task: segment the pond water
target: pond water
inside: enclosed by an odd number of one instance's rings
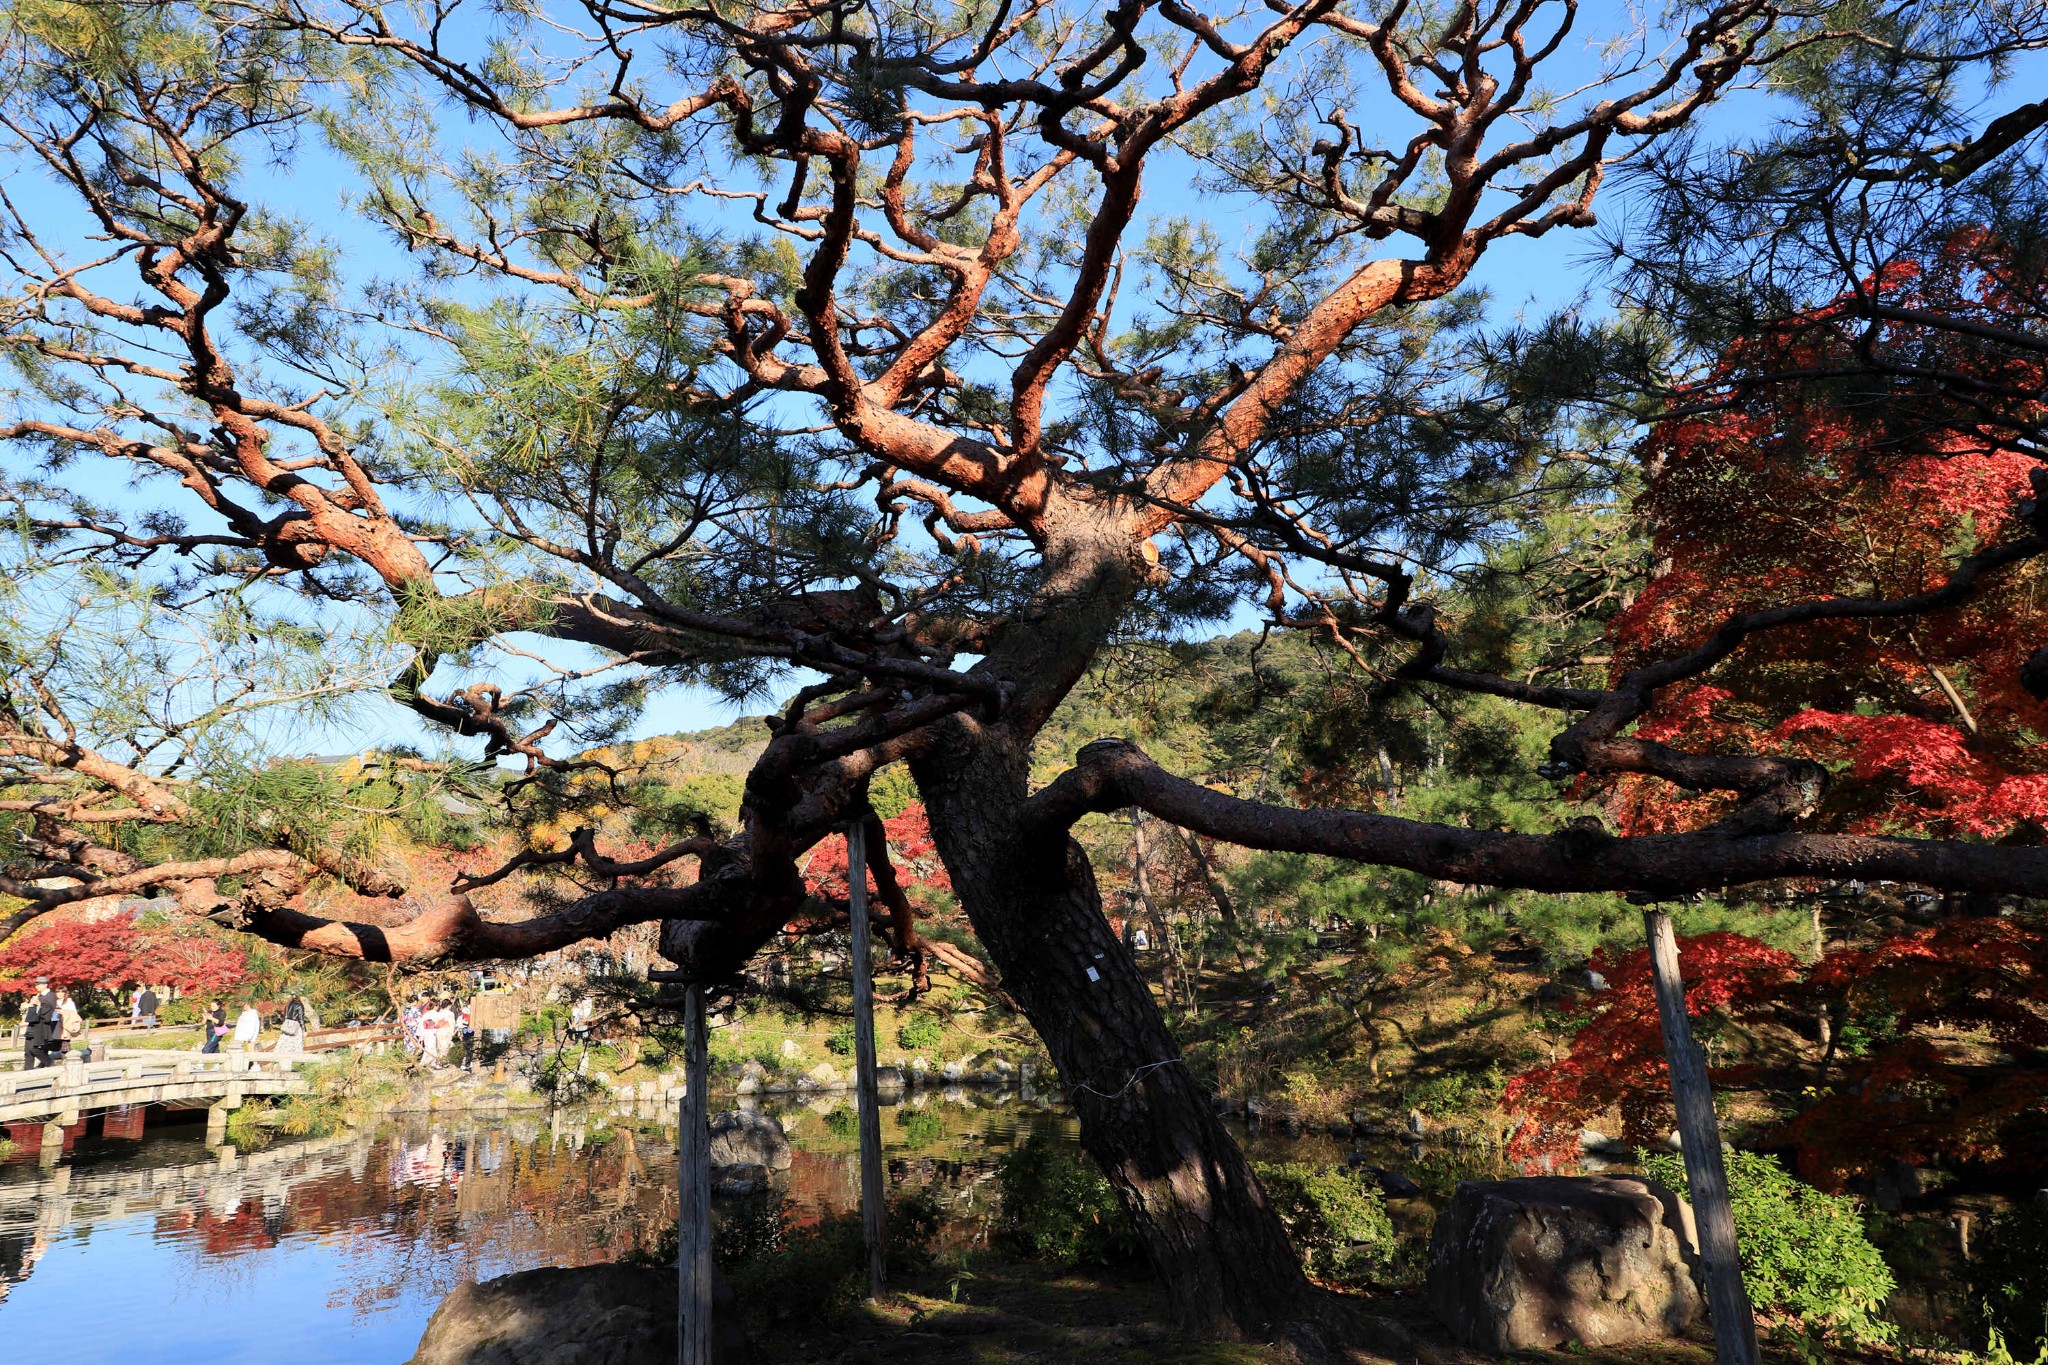
[[[645,1108],[634,1113],[575,1110],[395,1115],[372,1127],[319,1138],[278,1137],[255,1150],[208,1149],[203,1122],[156,1122],[135,1140],[90,1132],[53,1164],[22,1153],[0,1164],[0,1344],[80,1363],[150,1361],[314,1365],[397,1365],[410,1357],[432,1312],[455,1285],[537,1266],[591,1264],[651,1250],[675,1221],[675,1116]],[[927,1189],[946,1211],[941,1247],[984,1244],[996,1214],[996,1176],[1002,1157],[1036,1131],[1074,1140],[1074,1124],[1046,1097],[958,1089],[920,1092],[882,1112],[882,1131],[891,1184]],[[1351,1157],[1400,1171],[1425,1186],[1427,1198],[1392,1200],[1387,1207],[1411,1260],[1425,1249],[1434,1212],[1459,1180],[1507,1175],[1489,1149],[1363,1144],[1316,1134],[1295,1138],[1237,1129],[1253,1160],[1332,1164]],[[859,1195],[853,1112],[845,1095],[758,1101],[783,1122],[794,1146],[794,1165],[775,1182],[799,1222],[854,1209]],[[1910,1284],[1892,1301],[1903,1325],[1921,1335],[1949,1333],[1957,1305],[1928,1287]],[[1919,1216],[1937,1241],[1941,1214]]]
[[[528,1112],[509,1115],[400,1115],[375,1128],[308,1140],[279,1137],[262,1148],[219,1155],[205,1146],[203,1124],[163,1124],[136,1140],[87,1135],[54,1166],[24,1155],[0,1166],[0,1339],[15,1350],[81,1362],[155,1360],[256,1365],[394,1365],[409,1358],[432,1311],[455,1284],[536,1266],[590,1264],[650,1249],[676,1216],[674,1130],[652,1111],[634,1115]],[[957,1090],[920,1094],[882,1114],[891,1182],[928,1187],[949,1212],[944,1243],[981,1241],[994,1215],[994,1176],[1002,1155],[1037,1129],[1072,1135],[1071,1122],[1043,1099]],[[842,1096],[764,1106],[782,1118],[796,1148],[793,1168],[779,1182],[800,1220],[855,1207],[858,1185],[852,1113]],[[1347,1143],[1255,1139],[1255,1156],[1301,1160],[1337,1160]]]
[[[378,1128],[322,1138],[278,1138],[263,1148],[221,1156],[205,1147],[203,1124],[164,1124],[136,1140],[87,1135],[53,1167],[22,1156],[0,1167],[0,1337],[11,1349],[82,1362],[149,1360],[356,1365],[405,1361],[439,1300],[458,1283],[534,1266],[608,1261],[649,1247],[676,1216],[674,1128],[594,1114],[401,1115]],[[895,1179],[933,1184],[971,1235],[1000,1155],[1035,1126],[1065,1124],[1061,1116],[1008,1097],[931,1098],[885,1112],[885,1144]],[[786,1191],[803,1216],[851,1207],[859,1185],[849,1121],[817,1107],[784,1113],[797,1149]]]

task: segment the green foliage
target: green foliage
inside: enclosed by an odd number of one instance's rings
[[[832,1031],[827,1037],[826,1049],[835,1056],[847,1057],[852,1056],[855,1048],[855,1031],[852,1025],[846,1025]]]
[[[933,1262],[932,1248],[945,1222],[944,1209],[935,1193],[927,1189],[909,1189],[890,1199],[886,1220],[887,1252],[890,1268],[913,1272],[928,1270]]]
[[[993,1233],[998,1242],[1016,1252],[1058,1267],[1120,1265],[1134,1260],[1141,1251],[1130,1222],[1108,1181],[1061,1133],[1042,1131],[1033,1134],[1003,1160],[997,1174],[1002,1207]]]
[[[239,1149],[254,1150],[268,1146],[274,1138],[271,1127],[267,1120],[270,1116],[268,1105],[251,1103],[242,1105],[229,1113],[225,1126],[225,1135],[228,1142]]]
[[[908,1051],[917,1052],[926,1051],[937,1047],[944,1037],[944,1024],[935,1016],[928,1013],[916,1013],[905,1021],[898,1029],[897,1040],[900,1046]]]
[[[887,820],[897,818],[910,806],[920,801],[919,794],[906,766],[896,764],[885,768],[871,780],[869,792],[870,803],[881,818]]]
[[[2039,1348],[2048,1355],[2048,1209],[2038,1203],[1992,1216],[1972,1243],[1972,1258],[1964,1267],[1973,1307],[1980,1318],[1988,1343],[1994,1334],[2013,1355],[2027,1355]]]
[[[296,1095],[273,1109],[273,1123],[279,1132],[292,1137],[324,1136],[337,1130],[343,1122],[341,1106],[336,1102],[308,1095]]]
[[[1307,1163],[1258,1163],[1254,1170],[1302,1258],[1304,1268],[1312,1277],[1344,1285],[1361,1285],[1383,1276],[1395,1260],[1399,1240],[1378,1191],[1341,1168],[1318,1168]]]
[[[1401,1104],[1402,1109],[1416,1109],[1432,1117],[1453,1118],[1499,1104],[1507,1080],[1496,1066],[1482,1070],[1457,1069],[1408,1084],[1402,1091]]]
[[[1858,1205],[1849,1198],[1826,1194],[1794,1178],[1774,1156],[1733,1150],[1727,1156],[1731,1203],[1742,1260],[1745,1286],[1755,1307],[1784,1314],[1812,1334],[1859,1343],[1890,1341],[1897,1329],[1879,1315],[1895,1286],[1894,1275],[1866,1233]],[[1663,1153],[1647,1155],[1642,1165],[1647,1176],[1683,1194],[1689,1190],[1681,1157]]]
[[[744,1310],[772,1321],[793,1321],[805,1324],[829,1323],[858,1303],[866,1291],[866,1253],[858,1214],[827,1217],[807,1226],[799,1225],[785,1196],[771,1192],[728,1201],[722,1207],[713,1235],[713,1255],[729,1279]],[[942,1208],[928,1192],[912,1191],[892,1200],[887,1219],[888,1261],[892,1272],[914,1273],[930,1267],[932,1245],[943,1225]],[[650,1259],[655,1264],[673,1263],[676,1234],[671,1226]]]

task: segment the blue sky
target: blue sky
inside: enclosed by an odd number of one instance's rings
[[[349,166],[308,137],[289,166],[264,171],[256,190],[263,203],[314,224],[341,248],[346,274],[358,282],[376,277],[405,278],[419,266],[387,234],[353,215],[346,202],[359,186]],[[1581,302],[1599,311],[1599,241],[1594,234],[1558,232],[1544,239],[1510,238],[1493,246],[1471,280],[1490,295],[1495,317],[1538,316]],[[264,741],[285,751],[338,752],[391,743],[412,743],[435,751],[445,743],[395,704],[364,705],[343,725],[276,724]],[[724,724],[745,711],[758,711],[780,697],[757,699],[745,707],[734,707],[703,688],[669,687],[657,695],[632,730],[636,736]],[[1216,206],[1191,185],[1191,163],[1183,156],[1158,158],[1148,175],[1144,217],[1201,216]],[[1704,117],[1703,128],[1711,141],[1739,140],[1762,130],[1771,116],[1771,98],[1762,92],[1738,92]],[[1590,73],[1598,58],[1589,40],[1569,44],[1561,53],[1557,80],[1570,82]],[[1618,4],[1587,5],[1577,31],[1595,38],[1625,20],[1628,11]],[[1598,203],[1604,234],[1624,224],[1630,207],[1624,186],[1610,183]],[[1250,239],[1264,226],[1257,215],[1210,220],[1220,237]],[[488,137],[481,125],[450,114],[443,125],[451,137]],[[12,188],[40,179],[36,168],[14,166],[6,177]],[[575,667],[593,659],[549,644],[546,653]],[[741,207],[733,206],[729,225],[707,220],[737,235],[748,227]],[[1386,110],[1352,110],[1353,119],[1367,124]],[[1253,614],[1245,610],[1232,627],[1250,626]],[[435,365],[435,356],[421,352],[422,370]],[[124,504],[130,497],[110,492],[106,500]],[[541,653],[542,641],[524,641]]]

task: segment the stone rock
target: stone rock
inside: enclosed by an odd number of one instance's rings
[[[1627,1159],[1634,1156],[1635,1150],[1632,1145],[1612,1138],[1592,1128],[1583,1128],[1580,1135],[1580,1147],[1582,1152],[1617,1159]]]
[[[1360,1172],[1375,1183],[1387,1199],[1403,1199],[1419,1197],[1425,1193],[1423,1187],[1404,1174],[1359,1161],[1352,1163]]]
[[[542,1267],[456,1288],[433,1313],[410,1365],[672,1365],[676,1354],[676,1277],[673,1269],[603,1264],[577,1268]],[[715,1355],[722,1363],[744,1360],[747,1344],[734,1319],[732,1292],[720,1281],[714,1283]]]
[[[745,1063],[735,1088],[736,1093],[744,1095],[758,1093],[765,1088],[766,1070],[758,1061],[750,1060]]]
[[[1464,1344],[1492,1353],[1552,1349],[1574,1341],[1590,1346],[1617,1345],[1678,1335],[1700,1314],[1701,1300],[1693,1275],[1682,1204],[1673,1193],[1640,1178],[1595,1176],[1462,1183],[1434,1226],[1427,1276],[1427,1297],[1434,1312]]]
[[[837,1068],[831,1062],[820,1062],[809,1071],[803,1079],[821,1088],[836,1088],[844,1082]]]
[[[876,1073],[876,1087],[878,1094],[889,1092],[901,1092],[907,1088],[905,1073],[901,1068],[893,1066],[878,1067]]]
[[[708,1162],[712,1167],[754,1165],[773,1170],[787,1170],[792,1164],[792,1150],[780,1122],[770,1115],[754,1110],[735,1110],[714,1115],[708,1123],[709,1139]]]
[[[756,1164],[715,1165],[710,1172],[710,1189],[713,1196],[738,1197],[762,1193],[770,1187],[770,1174],[766,1166]]]
[[[780,1045],[780,1056],[786,1060],[795,1060],[800,1054],[801,1050],[799,1046],[793,1039],[785,1038]]]
[[[940,1073],[945,1082],[952,1083],[959,1083],[967,1074],[967,1065],[961,1060],[952,1060],[944,1063]]]
[[[1379,1136],[1390,1130],[1390,1126],[1380,1122],[1369,1112],[1363,1109],[1351,1111],[1349,1118],[1354,1136],[1367,1137]]]

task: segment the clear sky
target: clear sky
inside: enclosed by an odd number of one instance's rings
[[[1600,311],[1600,237],[1624,226],[1630,206],[1625,185],[1611,182],[1598,202],[1600,233],[1559,231],[1541,240],[1514,237],[1493,245],[1472,281],[1489,294],[1496,317],[1539,316],[1574,305]],[[312,224],[339,248],[347,276],[356,281],[409,277],[421,263],[403,252],[386,233],[353,214],[347,201],[360,185],[350,165],[308,137],[288,164],[261,170],[255,190],[262,202]],[[397,705],[382,703],[359,707],[339,723],[311,724],[280,721],[269,727],[264,742],[285,751],[334,753],[391,743],[413,743],[434,751],[446,743]],[[1214,218],[1219,201],[1194,189],[1187,157],[1160,156],[1148,174],[1144,217],[1206,217],[1225,243],[1253,238],[1265,225],[1259,216]],[[636,736],[724,724],[745,711],[756,712],[782,699],[780,694],[756,699],[739,708],[700,688],[671,687],[657,694],[632,730]],[[1598,42],[1632,21],[1635,10],[1609,1],[1583,6],[1575,40],[1562,51],[1553,80],[1566,84],[1592,71],[1599,60]],[[1773,113],[1767,92],[1737,92],[1700,121],[1709,141],[1737,140],[1762,131]],[[737,237],[751,230],[742,204],[731,204],[728,223],[717,223],[713,207],[710,222]],[[452,137],[487,138],[485,126],[450,114],[445,127]],[[29,187],[43,178],[38,168],[16,165],[4,168],[10,188]],[[522,642],[574,667],[595,660],[537,640]],[[152,490],[143,496],[101,492],[107,502],[139,506],[160,496]],[[1237,629],[1255,623],[1248,609],[1229,625]],[[435,355],[420,352],[422,370],[439,363]],[[1369,120],[1375,111],[1353,111],[1354,119]],[[514,659],[504,666],[515,671],[523,666]],[[436,691],[451,678],[436,678]]]

